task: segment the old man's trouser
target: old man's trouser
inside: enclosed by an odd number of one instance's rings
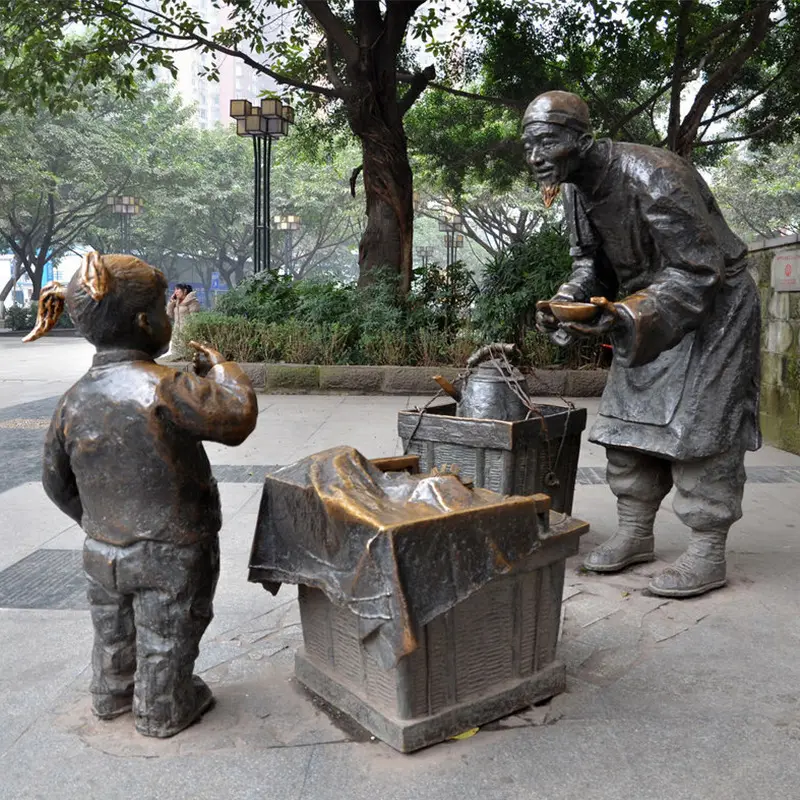
[[[680,521],[694,530],[726,532],[742,515],[741,504],[746,476],[744,466],[744,445],[716,455],[692,461],[676,462],[630,450],[607,447],[607,477],[609,486],[618,500],[621,521],[632,505],[640,514],[655,516],[658,507],[674,485],[676,490],[673,509]]]

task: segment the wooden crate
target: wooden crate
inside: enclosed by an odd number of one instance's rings
[[[455,417],[456,404],[449,402],[429,407],[421,417],[417,411],[400,411],[398,417],[398,432],[408,453],[420,457],[419,470],[424,473],[447,464],[458,465],[462,478],[474,481],[474,485],[504,494],[528,495],[543,492],[551,496],[553,509],[569,514],[572,508],[582,433],[586,426],[587,409],[568,409],[559,406],[545,405],[537,406],[543,417],[515,422]],[[548,485],[544,477],[552,471],[559,481],[557,486]]]
[[[331,603],[321,591],[305,586],[298,587],[304,647],[296,656],[296,675],[302,684],[353,718],[379,738],[404,753],[441,741],[471,727],[479,726],[564,691],[565,667],[555,659],[559,628],[566,557],[577,552],[579,538],[589,527],[576,519],[557,524],[520,573],[495,580],[425,626],[419,636],[420,647],[388,671],[380,667],[359,639],[357,616]]]

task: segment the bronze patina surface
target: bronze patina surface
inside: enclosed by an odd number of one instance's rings
[[[467,488],[455,474],[415,475],[404,472],[385,473],[352,448],[340,447],[303,459],[266,477],[250,564],[250,578],[275,593],[284,581],[322,589],[331,601],[352,611],[359,619],[360,637],[376,659],[387,668],[418,648],[417,631],[498,575],[510,574],[521,568],[540,544],[538,520],[542,511],[540,497],[504,497],[488,490]]]
[[[212,618],[212,604],[219,568],[218,532],[222,523],[219,494],[201,441],[208,440],[237,446],[254,430],[258,405],[250,382],[242,370],[210,348],[195,344],[195,375],[154,363],[169,343],[171,331],[165,305],[166,281],[162,273],[132,256],[102,256],[90,252],[67,288],[53,283],[42,290],[36,329],[25,340],[34,341],[54,326],[65,304],[78,331],[98,348],[91,369],[60,399],[46,436],[42,482],[49,497],[85,530],[84,564],[95,634],[92,687],[94,714],[107,720],[133,709],[137,730],[146,735],[164,737],[177,733],[197,719],[212,703],[211,690],[192,673],[201,637]]]
[[[529,166],[543,188],[561,187],[573,258],[573,273],[550,303],[596,302],[593,298],[605,298],[602,313],[589,322],[559,321],[545,305],[537,311],[537,325],[560,345],[577,336],[611,335],[615,357],[590,440],[607,447],[609,485],[618,498],[619,533],[587,558],[586,568],[604,573],[653,558],[653,523],[658,507],[674,484],[677,490],[674,511],[693,532],[688,551],[649,585],[652,592],[674,598],[701,593],[725,584],[725,541],[730,526],[741,517],[745,450],[760,447],[758,416],[760,336],[759,297],[747,267],[747,247],[728,227],[706,183],[690,163],[672,152],[642,145],[593,139],[587,107],[581,98],[564,92],[548,92],[532,101],[523,119],[523,141]]]
[[[266,477],[251,559],[250,577],[275,593],[283,581],[297,583],[304,645],[295,655],[296,679],[396,749],[409,753],[564,691],[567,672],[556,656],[566,558],[577,552],[579,539],[589,525],[551,510],[549,495],[510,497],[462,484],[455,465],[443,465],[427,474],[418,474],[418,458],[405,456],[368,461],[352,448],[340,447],[303,459]]]

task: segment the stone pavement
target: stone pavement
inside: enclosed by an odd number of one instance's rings
[[[657,551],[661,560],[612,577],[581,575],[577,558],[568,566],[560,657],[568,664],[568,691],[546,705],[486,726],[474,737],[403,757],[342,719],[332,720],[301,691],[292,678],[292,657],[300,639],[295,590],[285,586],[275,599],[245,578],[264,470],[337,444],[351,444],[370,457],[397,453],[396,412],[426,398],[334,396],[260,396],[261,414],[256,432],[241,448],[208,447],[223,497],[222,570],[214,620],[205,638],[197,669],[213,687],[219,703],[200,724],[163,743],[135,735],[129,716],[104,724],[92,719],[87,695],[91,631],[79,572],[80,530],[50,504],[37,481],[41,439],[57,396],[86,369],[92,349],[75,339],[45,340],[23,348],[7,338],[0,345],[0,798],[101,798],[354,800],[436,798],[683,800],[800,797],[800,605],[796,589],[800,563],[798,532],[799,457],[769,448],[749,456],[744,518],[730,534],[731,586],[703,598],[671,602],[641,593],[650,575],[681,552],[686,534],[666,502],[658,520]],[[592,522],[582,552],[612,533],[615,503],[603,481],[603,449],[584,445],[574,514]]]

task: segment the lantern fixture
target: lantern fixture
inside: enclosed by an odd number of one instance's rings
[[[243,119],[252,113],[252,105],[248,100],[240,99],[232,99],[230,102],[230,116],[235,119]]]
[[[260,108],[262,115],[271,118],[282,118],[282,104],[280,100],[275,98],[267,98],[262,99]]]
[[[130,249],[130,220],[132,216],[136,216],[141,212],[143,205],[143,200],[134,196],[113,196],[109,195],[106,199],[107,205],[112,212],[120,216],[120,236],[121,252],[128,252]]]

